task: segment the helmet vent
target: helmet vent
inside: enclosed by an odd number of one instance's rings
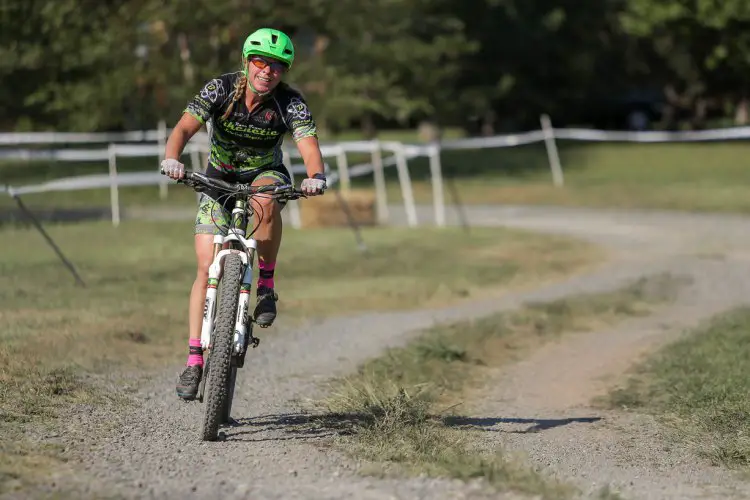
[[[262,44],[258,41],[253,40],[252,42],[251,40],[251,44],[254,45],[260,45]]]
[[[284,52],[286,54],[292,54],[292,51],[288,49],[284,49],[283,53]]]
[[[271,40],[272,44],[276,44],[278,40],[278,35],[274,34],[271,36]]]

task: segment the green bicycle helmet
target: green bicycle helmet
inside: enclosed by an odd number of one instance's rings
[[[291,39],[284,33],[278,30],[267,28],[261,28],[249,35],[245,41],[243,47],[243,56],[246,60],[250,55],[257,55],[264,56],[276,59],[286,63],[290,69],[294,59],[295,51]]]

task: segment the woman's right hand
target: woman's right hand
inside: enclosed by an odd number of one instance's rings
[[[184,165],[175,159],[166,159],[161,162],[161,173],[173,179],[178,180],[184,177],[185,171]]]

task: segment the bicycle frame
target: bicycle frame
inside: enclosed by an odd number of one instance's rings
[[[217,179],[211,179],[202,173],[187,171],[178,182],[183,182],[198,191],[202,188],[209,187],[235,195],[235,205],[232,210],[230,223],[226,235],[218,234],[213,237],[212,261],[209,268],[201,329],[201,346],[204,351],[209,350],[209,355],[205,362],[204,375],[199,386],[197,399],[202,402],[208,379],[214,380],[209,386],[208,403],[203,426],[203,439],[212,441],[222,437],[217,428],[221,423],[229,423],[236,380],[237,369],[244,366],[246,352],[249,345],[257,347],[260,340],[252,335],[253,323],[249,310],[253,279],[253,267],[257,246],[257,241],[246,233],[249,220],[255,213],[253,207],[248,205],[254,195],[269,192],[273,198],[284,194],[287,200],[298,199],[305,196],[304,192],[294,189],[293,185],[257,187],[239,183],[230,183]],[[237,254],[240,259],[240,280],[234,319],[227,317],[221,318],[222,337],[217,348],[221,350],[218,372],[211,368],[214,349],[213,341],[217,307],[218,288],[223,276],[227,256]],[[237,269],[233,269],[231,288],[225,290],[233,294],[237,288]],[[232,320],[234,324],[233,338],[224,338],[223,335],[231,336]],[[225,300],[234,301],[235,297],[225,296]]]
[[[243,354],[248,344],[246,340],[248,333],[250,298],[253,280],[253,263],[257,245],[256,241],[253,237],[245,238],[245,227],[253,209],[247,212],[247,202],[243,199],[238,198],[232,213],[232,222],[226,236],[219,234],[214,236],[213,245],[213,258],[209,271],[201,332],[201,346],[204,350],[211,347],[211,336],[213,332],[216,307],[217,288],[222,271],[224,258],[231,253],[237,253],[241,258],[244,268],[235,320],[233,353],[237,356]],[[229,244],[229,248],[223,248],[225,244]]]

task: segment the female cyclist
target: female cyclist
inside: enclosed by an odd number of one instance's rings
[[[179,159],[188,141],[207,121],[213,120],[207,175],[229,181],[259,185],[291,183],[289,172],[282,163],[281,143],[286,132],[290,132],[302,156],[308,174],[299,187],[307,195],[321,195],[326,187],[323,162],[317,138],[317,129],[307,105],[300,93],[281,81],[284,74],[291,68],[295,53],[291,39],[281,31],[265,28],[253,32],[244,42],[241,71],[225,74],[210,80],[189,103],[166,143],[165,159],[161,164],[162,172],[174,180],[184,177],[184,166]],[[203,363],[200,334],[209,267],[212,259],[213,235],[219,231],[226,234],[234,201],[208,189],[201,196],[195,224],[195,248],[197,260],[197,275],[192,287],[189,304],[189,353],[186,367],[179,378],[176,390],[179,397],[189,401],[195,398],[202,375]],[[259,275],[254,319],[260,327],[269,327],[275,319],[277,295],[274,290],[274,272],[282,235],[281,205],[271,198],[254,199]]]

